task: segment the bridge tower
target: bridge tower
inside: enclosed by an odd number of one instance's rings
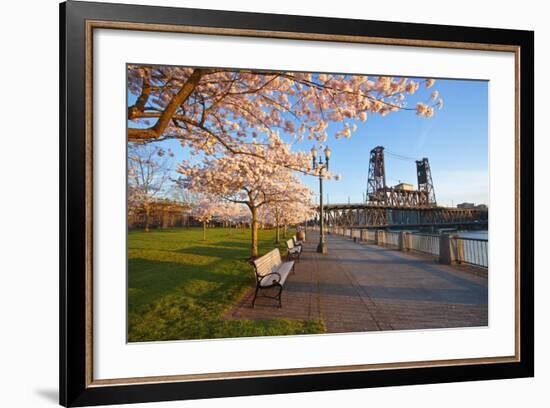
[[[367,186],[366,201],[371,202],[382,202],[386,201],[386,184],[384,158],[384,146],[377,146],[371,150],[370,155],[369,165]]]
[[[420,160],[416,160],[417,175],[418,183],[418,191],[425,193],[425,198],[427,201],[424,205],[432,206],[436,206],[437,204],[435,195],[435,191],[431,174],[431,171],[429,163],[428,158],[423,158]]]

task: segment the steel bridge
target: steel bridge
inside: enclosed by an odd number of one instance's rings
[[[488,220],[488,210],[470,208],[426,207],[422,206],[416,207],[380,206],[367,203],[359,204],[332,204],[323,206],[325,225],[332,227],[365,228],[390,228],[451,227],[457,228],[461,227],[487,226]]]
[[[356,204],[341,204],[323,205],[323,220],[325,225],[330,227],[361,228],[417,228],[430,227],[441,228],[448,227],[457,228],[486,227],[488,222],[488,210],[479,208],[459,208],[438,206],[435,196],[435,190],[428,158],[417,160],[390,152],[386,153],[408,160],[414,161],[416,165],[417,181],[418,188],[414,189],[412,185],[404,183],[391,187],[386,184],[385,162],[385,151],[383,146],[378,146],[371,150],[370,155],[365,202]]]

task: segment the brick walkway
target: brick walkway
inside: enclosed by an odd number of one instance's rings
[[[250,306],[254,291],[250,291],[223,317],[229,319],[267,319],[274,318],[307,319],[323,318],[328,332],[349,332],[379,330],[485,326],[488,322],[488,298],[487,277],[476,268],[441,265],[431,258],[413,253],[408,253],[364,243],[355,243],[350,239],[333,235],[326,237],[330,254],[323,256],[315,252],[318,236],[315,232],[309,232],[301,259],[296,265],[296,273],[288,278],[283,291],[283,307],[278,309],[276,301],[266,298],[258,298],[255,309]]]

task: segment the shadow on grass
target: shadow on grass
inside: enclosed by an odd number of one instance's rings
[[[228,241],[214,242],[210,245],[205,244],[204,246],[192,246],[178,249],[173,252],[185,254],[237,260],[244,261],[250,257],[251,253],[251,249],[250,242],[243,240],[242,242]],[[272,240],[263,240],[259,242],[259,255],[265,254],[278,246],[282,253],[287,247],[282,242],[277,245]]]
[[[242,262],[232,262],[225,259],[217,263],[199,267],[170,262],[163,262],[140,259],[132,260],[134,269],[139,266],[139,270],[129,269],[128,318],[128,340],[132,342],[170,340],[226,338],[319,333],[326,331],[321,320],[266,319],[262,320],[225,320],[221,318],[253,283],[252,273],[249,266]]]
[[[247,245],[239,245],[227,246],[220,244],[216,243],[216,245],[208,246],[195,246],[183,248],[176,250],[175,252],[186,254],[213,257],[217,258],[234,259],[239,259],[241,260],[250,255],[250,247]]]
[[[129,342],[187,339],[223,338],[249,336],[280,335],[324,332],[322,321],[304,321],[280,319],[269,319],[261,321],[239,320],[229,321],[222,319],[223,314],[236,303],[243,293],[254,285],[254,275],[252,266],[244,260],[250,255],[250,244],[247,236],[224,236],[225,231],[207,231],[207,242],[197,239],[200,230],[183,230],[166,230],[150,233],[132,233],[129,237],[128,288],[128,338]],[[259,242],[260,255],[275,247],[272,238],[266,232]]]
[[[190,296],[199,294],[207,299],[213,297],[218,298],[223,297],[225,293],[233,293],[235,288],[252,287],[253,279],[252,267],[244,262],[227,262],[227,258],[222,262],[212,262],[200,265],[190,263],[170,262],[137,258],[128,260],[128,309],[131,311],[156,300],[170,293],[175,292],[183,296]]]

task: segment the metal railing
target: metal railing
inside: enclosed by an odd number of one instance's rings
[[[438,235],[425,234],[421,234],[412,233],[410,236],[410,249],[420,252],[436,256],[439,256],[439,247],[440,239]]]
[[[454,242],[457,260],[458,262],[488,268],[488,240],[484,239],[472,238],[455,237]]]
[[[396,232],[386,231],[385,234],[385,239],[384,243],[388,246],[399,247],[399,237],[400,233]]]
[[[476,266],[484,268],[488,268],[488,239],[468,238],[456,236],[451,236],[450,241],[451,249],[453,253],[452,258],[457,262]],[[438,257],[440,256],[440,235],[410,232],[405,235],[404,250],[410,250],[431,255]],[[378,242],[377,235],[379,231],[371,229],[367,230],[354,229],[339,227],[328,227],[327,230],[331,233],[360,241],[365,241],[370,243],[374,243]],[[398,248],[400,248],[400,233],[393,231],[384,231],[382,237],[383,241],[378,244]],[[319,230],[314,227],[313,230]]]
[[[367,230],[366,239],[367,241],[371,242],[375,242],[376,240],[376,231],[374,230]]]

